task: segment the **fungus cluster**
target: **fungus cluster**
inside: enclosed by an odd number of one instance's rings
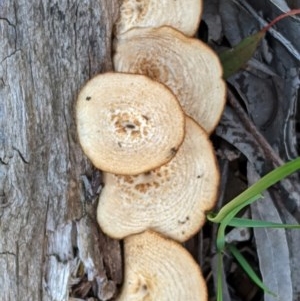
[[[222,79],[222,70],[218,59],[212,50],[204,43],[196,39],[185,36],[180,32],[170,27],[165,26],[158,28],[135,28],[117,37],[115,44],[114,66],[116,71],[121,72],[126,72],[146,75],[155,80],[165,84],[176,95],[186,114],[194,118],[209,134],[215,128],[221,116],[223,110],[225,99],[224,93],[225,89]]]
[[[211,209],[215,204],[219,182],[219,175],[216,160],[209,136],[219,120],[225,101],[225,86],[219,61],[213,51],[201,42],[188,36],[193,36],[199,23],[202,7],[201,0],[178,1],[166,0],[122,0],[120,4],[120,16],[116,25],[114,47],[114,72],[97,75],[82,88],[77,100],[76,115],[78,135],[83,151],[96,167],[103,171],[104,186],[98,203],[97,220],[102,230],[111,237],[124,240],[124,256],[125,266],[124,283],[118,301],[128,301],[207,300],[207,290],[198,265],[180,244],[198,232],[205,220],[205,212]]]

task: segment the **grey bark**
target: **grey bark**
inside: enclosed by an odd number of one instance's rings
[[[86,80],[98,73],[111,70],[111,40],[112,26],[117,16],[118,7],[117,0],[50,0],[0,0],[0,300],[51,300],[55,301],[68,300],[71,296],[84,299],[89,294],[100,300],[109,300],[115,292],[116,284],[121,282],[121,261],[119,244],[107,238],[100,232],[95,219],[95,214],[99,184],[99,173],[92,168],[79,147],[74,116],[74,105],[78,92]]]

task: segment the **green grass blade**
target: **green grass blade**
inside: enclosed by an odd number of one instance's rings
[[[252,203],[263,196],[259,195],[258,195],[250,199],[246,202],[238,206],[228,213],[228,215],[224,217],[224,218],[221,222],[219,228],[218,228],[216,245],[218,250],[221,251],[223,251],[225,247],[225,232],[226,228],[234,217],[235,217],[236,214],[246,206]]]
[[[238,250],[234,245],[228,245],[228,248],[232,254],[244,270],[253,282],[259,287],[267,293],[275,297],[276,297],[276,294],[275,294],[266,287],[262,281],[256,274],[255,272],[244,257]]]
[[[227,226],[227,224],[223,223],[221,223],[218,229],[216,241],[216,246],[218,251],[220,252],[224,250],[225,248],[225,230]]]
[[[223,257],[222,252],[218,251],[217,256],[218,261],[217,270],[217,301],[223,301],[223,289],[222,282],[223,264]]]
[[[258,194],[237,206],[232,208],[232,210],[228,212],[228,214],[222,218],[222,220],[217,219],[218,214],[214,212],[211,212],[207,214],[207,219],[212,222],[215,223],[220,223],[224,222],[227,223],[241,210],[248,205],[249,205],[255,201],[264,197],[260,194]]]
[[[300,225],[298,224],[283,224],[260,220],[256,220],[241,218],[234,218],[229,221],[228,226],[230,226],[238,228],[275,228],[294,229],[300,229]]]
[[[232,210],[241,205],[245,203],[250,199],[261,193],[268,188],[296,171],[300,169],[300,156],[298,158],[283,165],[275,169],[263,177],[258,181],[243,192],[223,207],[216,216],[208,215],[210,221],[220,223]]]

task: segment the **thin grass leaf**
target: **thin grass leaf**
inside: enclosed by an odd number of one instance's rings
[[[223,262],[223,256],[221,252],[219,250],[217,254],[218,258],[217,273],[217,301],[223,301],[223,291],[222,280]]]
[[[241,210],[248,205],[249,205],[254,202],[261,198],[263,198],[263,195],[259,194],[256,195],[244,202],[240,204],[236,204],[238,205],[236,207],[232,207],[232,210],[228,212],[228,214],[223,217],[222,220],[217,219],[218,214],[214,212],[211,212],[207,214],[207,219],[212,222],[215,223],[227,223]]]
[[[224,223],[221,223],[218,229],[216,241],[216,244],[217,250],[221,252],[222,251],[225,249],[225,230],[227,226],[228,225]]]
[[[214,216],[208,213],[208,219],[212,222],[219,223],[224,220],[224,219],[231,211],[240,206],[247,203],[250,199],[260,194],[265,190],[279,181],[300,169],[300,156],[298,158],[287,163],[275,169],[266,175],[254,184],[223,207],[222,208],[217,215]]]
[[[259,287],[267,293],[275,297],[276,297],[276,294],[267,288],[262,281],[256,274],[255,272],[244,257],[238,250],[234,245],[229,244],[228,247],[228,248],[232,254],[244,270],[253,282]]]
[[[225,217],[221,222],[219,228],[218,227],[216,246],[217,244],[217,248],[219,251],[223,251],[225,247],[225,232],[226,228],[234,217],[235,217],[235,215],[239,213],[239,211],[243,209],[245,206],[249,205],[263,196],[259,195],[257,195],[247,201],[247,202],[240,205],[235,208],[230,212]]]
[[[294,229],[300,229],[300,225],[298,224],[285,224],[277,223],[266,221],[260,220],[256,220],[241,218],[233,218],[228,224],[228,226],[230,226],[238,228],[275,228]]]

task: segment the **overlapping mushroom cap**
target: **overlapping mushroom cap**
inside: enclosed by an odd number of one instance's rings
[[[185,118],[181,108],[176,98],[169,89],[145,76],[129,74],[107,73],[96,76],[85,85],[79,94],[76,109],[77,127],[80,143],[85,153],[96,167],[104,171],[129,175],[141,173],[157,167],[167,162],[173,158],[184,138],[184,123]]]
[[[186,133],[184,141],[177,154],[169,163],[149,172],[134,176],[123,176],[107,173],[103,174],[105,186],[100,197],[97,212],[98,222],[103,231],[111,237],[120,239],[132,234],[142,232],[149,229],[159,232],[178,241],[185,241],[198,231],[205,221],[205,212],[213,207],[216,200],[219,181],[219,175],[212,146],[205,131],[195,122],[187,117],[186,124]]]
[[[116,24],[116,35],[121,34],[135,27],[159,27],[165,25],[171,26],[179,30],[189,36],[193,36],[197,29],[200,21],[202,10],[202,0],[186,0],[182,1],[166,0],[120,0],[120,17]]]
[[[214,129],[219,120],[225,104],[225,86],[222,76],[222,69],[219,60],[213,51],[205,44],[198,40],[186,37],[178,31],[170,27],[162,27],[157,29],[134,29],[121,36],[116,40],[115,45],[114,66],[116,71],[133,73],[144,74],[166,85],[174,92],[186,113],[193,118],[209,133]]]
[[[131,236],[125,239],[124,243],[125,267],[124,283],[122,289],[121,294],[116,301],[167,301],[171,300],[176,301],[207,301],[207,291],[205,282],[198,266],[189,253],[179,244],[169,239],[167,239],[153,232],[146,232],[141,234]]]

